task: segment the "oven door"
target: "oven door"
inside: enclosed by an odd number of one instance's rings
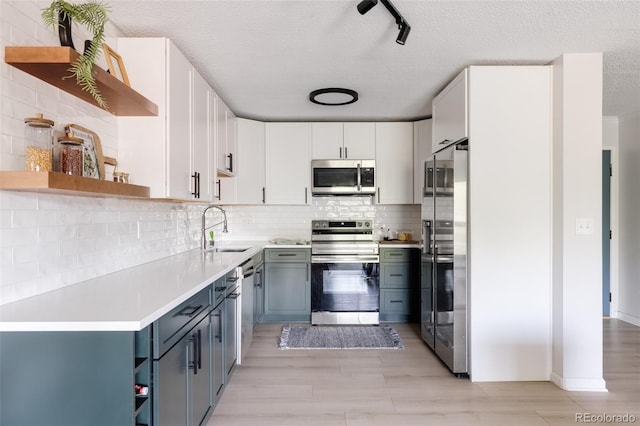
[[[312,258],[311,273],[311,294],[312,324],[377,324],[379,309],[379,262],[377,256],[371,256],[370,262],[358,257],[349,258],[334,256],[317,256]]]

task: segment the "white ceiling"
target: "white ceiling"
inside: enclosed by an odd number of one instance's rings
[[[199,71],[238,116],[268,121],[289,120],[410,120],[430,115],[432,99],[451,78],[467,65],[506,64],[546,64],[564,53],[604,52],[603,116],[624,116],[640,111],[640,1],[584,1],[580,0],[512,1],[392,0],[395,6],[412,27],[405,46],[395,44],[398,30],[392,17],[381,3],[363,16],[356,11],[359,0],[232,0],[168,1],[112,0],[110,18],[127,36],[166,36],[173,40]],[[345,87],[359,91],[359,102],[344,106],[319,106],[308,101],[309,91],[325,87]]]

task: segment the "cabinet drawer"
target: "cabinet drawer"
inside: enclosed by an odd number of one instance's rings
[[[153,328],[154,340],[153,338],[154,352],[154,357],[158,358],[175,343],[180,340],[181,336],[206,315],[210,309],[211,301],[211,286],[208,287],[181,304],[157,320]]]
[[[311,254],[310,249],[266,249],[265,252],[265,262],[278,262],[297,263],[310,262]]]
[[[411,287],[411,265],[408,263],[395,263],[391,264],[381,264],[381,275],[380,288],[407,288]]]
[[[380,251],[380,262],[409,262],[411,259],[411,249],[403,249],[399,248],[395,249],[387,248],[381,248]]]
[[[410,312],[410,294],[409,290],[392,290],[384,289],[380,291],[380,314],[404,314],[408,315]]]

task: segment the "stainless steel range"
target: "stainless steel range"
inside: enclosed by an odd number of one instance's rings
[[[311,324],[379,324],[379,264],[378,245],[373,239],[373,220],[348,220],[313,220],[311,241],[312,253],[311,278]]]

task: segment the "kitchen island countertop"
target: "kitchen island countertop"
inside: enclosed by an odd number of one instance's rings
[[[141,330],[263,249],[265,243],[252,243],[249,249],[243,252],[205,252],[199,249],[192,250],[115,272],[15,302],[0,306],[0,331],[137,331]]]

